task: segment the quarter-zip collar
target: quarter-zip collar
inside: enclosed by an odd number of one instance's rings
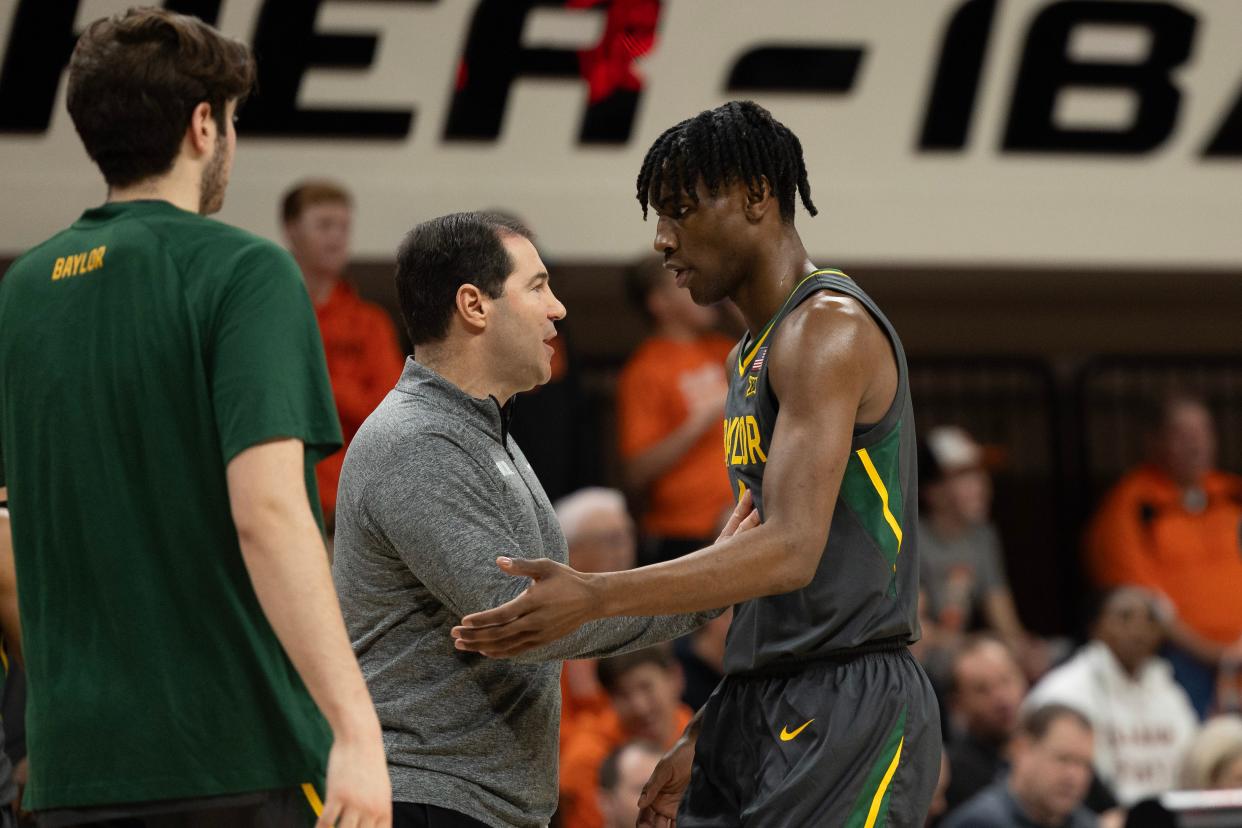
[[[496,441],[512,456],[509,447],[509,430],[514,404],[514,398],[502,406],[494,395],[482,399],[473,397],[444,377],[411,357],[407,357],[402,374],[397,383],[395,390],[421,399],[460,419],[463,423],[479,429]]]

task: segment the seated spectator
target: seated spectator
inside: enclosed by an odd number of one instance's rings
[[[1227,789],[1242,789],[1242,717],[1235,715],[1213,717],[1205,723],[1189,748],[1181,779],[1184,788],[1192,790]]]
[[[950,425],[929,430],[919,461],[921,508],[919,527],[921,582],[928,602],[927,611],[935,627],[934,634],[940,646],[953,649],[955,637],[982,627],[996,632],[1018,656],[1028,678],[1041,674],[1048,666],[1048,651],[1043,642],[1030,635],[1021,624],[1007,579],[999,534],[990,520],[991,480],[984,463],[984,450],[965,430]]]
[[[1091,721],[1095,732],[1094,768],[1126,808],[1142,799],[1174,789],[1186,751],[1198,728],[1198,719],[1184,690],[1173,680],[1170,665],[1155,655],[1164,634],[1157,614],[1156,596],[1141,587],[1119,587],[1107,593],[1101,602],[1092,626],[1092,639],[1069,661],[1051,671],[1032,689],[1025,706],[1033,710],[1054,702],[1077,709]]]
[[[997,639],[984,635],[968,636],[952,662],[949,706],[954,723],[947,749],[952,776],[945,795],[950,811],[991,784],[1006,770],[1008,749],[1017,727],[1020,707],[1027,688],[1026,680],[1010,650]]]
[[[599,774],[599,809],[603,818],[603,828],[635,828],[639,815],[638,801],[641,793],[662,755],[662,751],[646,741],[632,741],[614,750],[602,763]]]
[[[611,707],[598,716],[582,721],[566,744],[561,757],[561,795],[560,812],[563,824],[577,828],[600,828],[604,823],[599,807],[599,773],[601,765],[610,752],[629,741],[644,740],[665,751],[677,741],[694,713],[678,701],[683,687],[680,669],[667,647],[657,646],[598,661],[599,678],[610,698]]]
[[[1169,627],[1170,644],[1165,653],[1173,666],[1175,677],[1186,689],[1201,718],[1211,709],[1217,664],[1242,652],[1242,613],[1237,610],[1242,589],[1242,477],[1216,470],[1216,435],[1211,413],[1201,400],[1177,394],[1151,410],[1147,418],[1149,462],[1125,475],[1104,499],[1086,534],[1087,561],[1094,580],[1101,586],[1139,584],[1168,596],[1178,614]]]
[[[302,181],[286,193],[282,203],[283,228],[288,247],[300,267],[315,310],[325,352],[328,371],[344,439],[343,448],[317,464],[316,473],[321,506],[330,537],[334,518],[337,486],[345,453],[357,429],[395,385],[405,361],[391,317],[383,308],[361,299],[344,276],[349,259],[352,218],[352,197],[342,186],[328,180]]]
[[[724,363],[734,343],[712,330],[718,318],[714,309],[697,306],[686,290],[679,289],[657,258],[650,258],[633,269],[626,280],[631,299],[653,323],[651,331],[622,369],[617,388],[619,447],[627,489],[644,502],[640,524],[644,537],[639,558],[643,564],[674,558],[710,544],[733,501],[725,468],[721,461],[721,424],[727,387]]]
[[[1090,722],[1074,708],[1053,704],[1033,711],[1024,718],[1011,747],[1012,770],[1006,779],[996,781],[951,813],[943,824],[947,828],[1089,828],[1097,825],[1097,816],[1082,805],[1092,781],[1093,732]]]
[[[632,568],[635,562],[636,548],[635,528],[622,493],[614,489],[590,486],[556,501],[554,508],[568,546],[569,565],[578,571],[588,573],[618,571]],[[579,716],[603,712],[609,706],[608,698],[597,678],[595,658],[565,661],[562,673],[562,700],[561,743],[563,747]]]
[[[674,643],[674,652],[682,667],[685,687],[682,694],[682,701],[692,709],[698,711],[723,679],[725,644],[733,615],[732,608],[728,608],[723,613]]]

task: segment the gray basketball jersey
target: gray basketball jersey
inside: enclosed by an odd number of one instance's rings
[[[821,289],[847,295],[862,304],[887,333],[897,360],[900,381],[891,407],[877,424],[855,429],[849,458],[831,520],[829,536],[813,581],[801,590],[737,604],[727,640],[725,670],[730,674],[823,657],[878,643],[912,642],[918,639],[917,454],[906,360],[898,335],[878,307],[853,281],[837,270],[819,270],[803,278],[784,305],[757,336],[743,336],[735,363],[728,366],[729,382],[724,433],[726,462],[735,498],[749,489],[759,510],[764,516],[763,477],[769,448],[779,413],[779,402],[770,386],[768,346],[783,320],[802,302]]]

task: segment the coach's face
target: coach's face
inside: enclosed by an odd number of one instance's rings
[[[547,382],[551,375],[551,361],[554,351],[549,341],[556,335],[555,321],[565,318],[566,310],[552,292],[546,267],[532,243],[521,236],[504,235],[503,244],[513,266],[505,282],[502,295],[491,301],[493,315],[488,325],[492,340],[490,350],[498,381],[514,393],[524,391]]]
[[[749,190],[742,184],[725,185],[713,196],[701,180],[696,186],[697,202],[685,193],[663,190],[652,203],[657,215],[654,249],[664,257],[664,264],[673,274],[677,287],[687,289],[698,305],[709,305],[731,296],[751,268],[751,251],[756,228],[747,210]]]

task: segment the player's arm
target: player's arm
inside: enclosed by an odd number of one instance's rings
[[[10,657],[21,665],[22,661],[20,619],[18,609],[16,574],[8,511],[4,506],[0,506],[0,630],[3,634],[5,647]],[[7,488],[0,485],[0,504],[7,503]]]
[[[589,619],[613,615],[648,615],[697,611],[800,589],[812,580],[826,542],[835,503],[850,451],[856,417],[871,391],[870,381],[882,359],[893,360],[888,342],[858,304],[816,296],[787,319],[770,350],[770,381],[781,402],[764,474],[765,513],[762,524],[741,538],[732,538],[676,560],[624,572],[589,576],[549,561],[514,562],[508,571],[535,579],[526,592],[507,605],[466,618],[454,632],[462,648],[500,657],[566,634]]]
[[[262,609],[298,673],[332,729],[334,742],[329,758],[327,799],[321,825],[331,825],[338,819],[351,825],[382,826],[390,825],[391,795],[379,722],[347,636],[328,566],[326,550],[310,507],[304,478],[302,441],[294,439],[278,439],[244,449],[227,464],[227,480],[231,510],[239,538],[243,559]]]

